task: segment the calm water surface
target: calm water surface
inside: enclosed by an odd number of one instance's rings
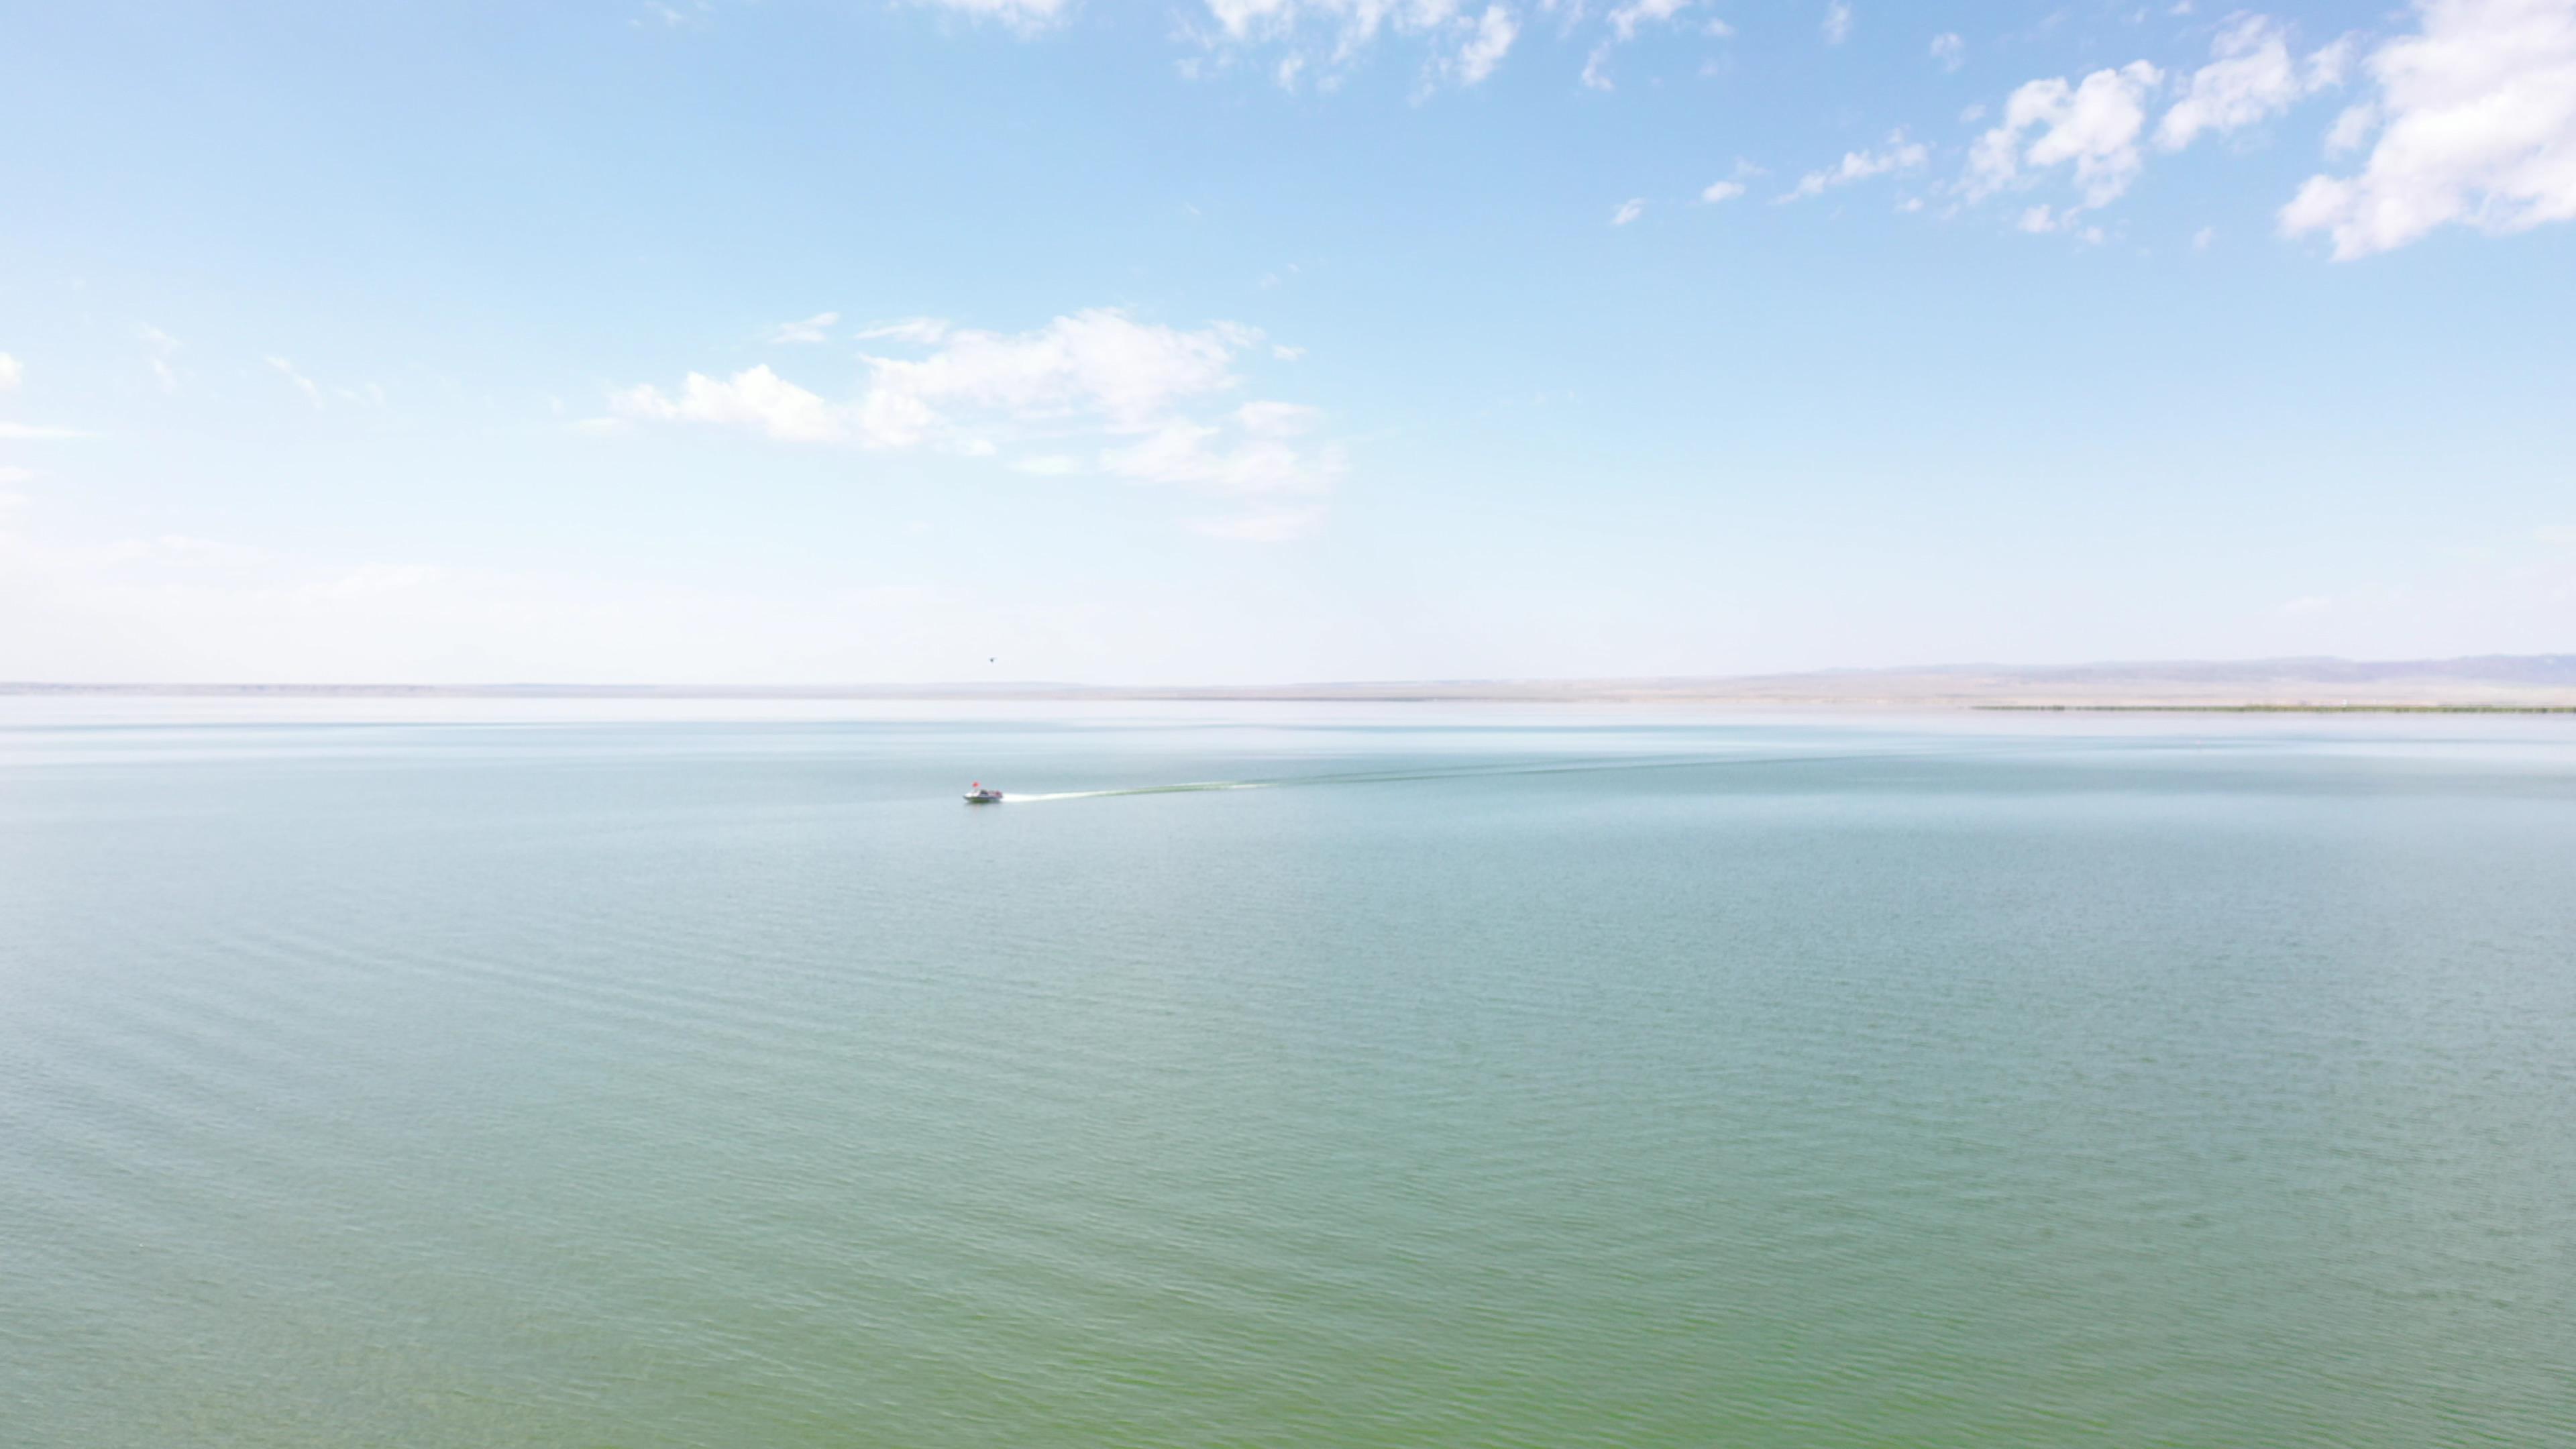
[[[38,1446],[2564,1445],[2576,1442],[2576,728],[2560,720],[1661,719],[1227,710],[856,720],[346,723],[135,717],[86,725],[23,710],[0,720],[0,1444]],[[969,778],[1056,798],[965,808]],[[1202,781],[1262,788],[1090,795]]]

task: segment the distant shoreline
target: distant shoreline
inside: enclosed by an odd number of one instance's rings
[[[2149,704],[1980,703],[1968,707],[1976,710],[2007,712],[2162,713],[2397,714],[2499,714],[2532,715],[2576,714],[2576,704],[2564,705],[2454,704],[2315,704],[2221,703]]]
[[[1250,685],[1100,685],[1045,681],[766,685],[504,683],[204,683],[0,681],[0,697],[357,700],[671,701],[1442,704],[1742,707],[1776,709],[1952,709],[2021,712],[2371,714],[2576,714],[2576,654],[2376,662],[2321,658],[2226,661],[2159,661],[2052,666],[1974,664],[1736,676],[1306,682]]]

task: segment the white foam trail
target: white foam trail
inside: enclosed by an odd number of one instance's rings
[[[1000,803],[1024,803],[1167,793],[1230,790],[1247,790],[1269,788],[1272,782],[1218,781],[1100,790],[1043,793],[1015,793],[1005,792]]]
[[[1085,791],[1038,793],[1005,793],[1000,803],[1021,803],[1173,793],[1313,786],[1410,783],[1494,777],[1620,771],[1682,770],[1738,766],[1801,764],[1918,757],[1956,752],[1912,750],[1887,750],[1808,755],[1732,755],[1713,757],[1651,757],[1619,760],[1523,761],[1426,770],[1326,774],[1266,780],[1196,782]]]

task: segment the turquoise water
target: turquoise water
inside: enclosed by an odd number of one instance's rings
[[[1336,1445],[2561,1445],[2576,1441],[2576,734],[2564,722],[1574,717],[1252,709],[962,719],[290,723],[253,717],[0,724],[0,1443],[35,1446]],[[964,807],[968,779],[1058,798]],[[1091,794],[1214,781],[1254,788]]]

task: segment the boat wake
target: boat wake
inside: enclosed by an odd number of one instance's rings
[[[1260,789],[1271,788],[1281,782],[1261,781],[1212,781],[1095,790],[1040,793],[1006,793],[1000,803],[1029,803],[1156,794]]]
[[[1194,782],[1079,791],[1005,794],[1002,803],[1029,803],[1179,793],[1273,789],[1316,786],[1410,783],[1491,777],[1630,771],[1683,770],[1737,766],[1779,765],[1880,759],[1924,753],[1900,750],[1798,755],[1667,756],[1617,760],[1521,761],[1428,769],[1378,771],[1283,777],[1272,779]]]

